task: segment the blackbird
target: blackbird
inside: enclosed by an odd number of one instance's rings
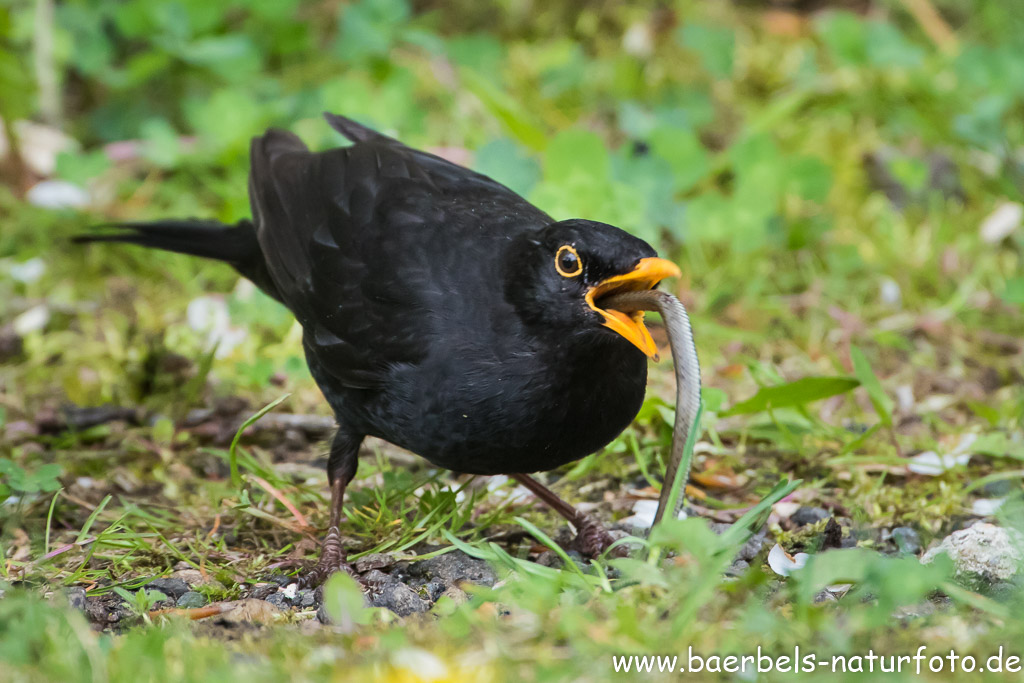
[[[605,446],[633,421],[645,395],[647,358],[657,358],[657,348],[643,321],[643,311],[621,311],[602,306],[602,300],[623,292],[649,290],[680,270],[644,241],[606,223],[577,219],[557,221],[500,183],[431,154],[414,149],[347,118],[326,113],[329,124],[354,144],[314,153],[294,134],[273,128],[252,140],[249,185],[252,219],[229,225],[191,219],[116,224],[108,231],[77,237],[80,242],[109,241],[130,243],[225,261],[293,312],[303,329],[303,348],[311,372],[338,421],[327,466],[331,492],[330,520],[318,563],[302,580],[312,586],[336,570],[348,570],[339,532],[344,491],[356,472],[358,451],[365,436],[373,435],[416,453],[437,466],[464,473],[513,476],[575,525],[580,550],[591,555],[605,551],[612,539],[603,527],[527,475],[579,459]]]

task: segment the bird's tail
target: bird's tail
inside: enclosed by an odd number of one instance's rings
[[[279,298],[269,275],[252,221],[244,220],[234,225],[226,225],[212,221],[188,220],[164,220],[152,222],[132,222],[98,226],[106,231],[76,236],[71,240],[76,243],[105,242],[127,243],[227,262],[273,297]]]
[[[247,221],[231,226],[209,221],[187,220],[164,220],[153,222],[133,222],[99,226],[110,231],[81,235],[72,238],[75,243],[101,242],[116,242],[127,243],[224,261],[234,265],[249,261],[260,254],[255,231],[251,222]]]

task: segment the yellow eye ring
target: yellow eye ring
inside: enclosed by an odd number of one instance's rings
[[[558,250],[555,257],[555,266],[558,273],[564,277],[575,277],[581,274],[583,269],[583,265],[578,253],[574,247],[570,245],[563,245]]]

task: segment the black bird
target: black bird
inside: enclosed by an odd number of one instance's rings
[[[359,446],[366,435],[379,437],[422,456],[435,465],[462,473],[512,475],[575,524],[584,553],[601,553],[612,541],[604,529],[527,475],[577,460],[603,447],[628,426],[640,408],[645,391],[647,358],[657,356],[657,348],[643,322],[643,313],[602,309],[602,298],[623,291],[651,289],[680,270],[643,241],[611,225],[585,220],[556,221],[498,182],[430,154],[413,149],[342,116],[326,114],[327,121],[354,145],[312,153],[296,135],[274,128],[252,141],[249,186],[252,218],[231,226],[194,220],[120,224],[116,232],[80,236],[77,240],[126,242],[225,261],[293,312],[303,328],[303,346],[311,372],[336,416],[338,429],[330,450],[328,472],[332,496],[329,527],[318,564],[304,579],[312,585],[346,564],[338,530],[345,488],[356,472]]]

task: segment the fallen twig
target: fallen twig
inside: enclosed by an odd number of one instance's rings
[[[250,474],[246,477],[253,481],[266,491],[286,508],[300,526],[308,529],[311,528],[307,520],[294,504],[279,491],[263,478]]]
[[[226,608],[220,604],[215,604],[197,608],[168,608],[160,609],[149,612],[149,617],[166,616],[181,616],[193,620],[197,620],[215,616],[234,609],[232,605]]]
[[[958,39],[949,25],[934,6],[930,0],[903,0],[903,4],[907,10],[914,18],[928,37],[945,53],[951,55],[956,54],[959,48]]]

